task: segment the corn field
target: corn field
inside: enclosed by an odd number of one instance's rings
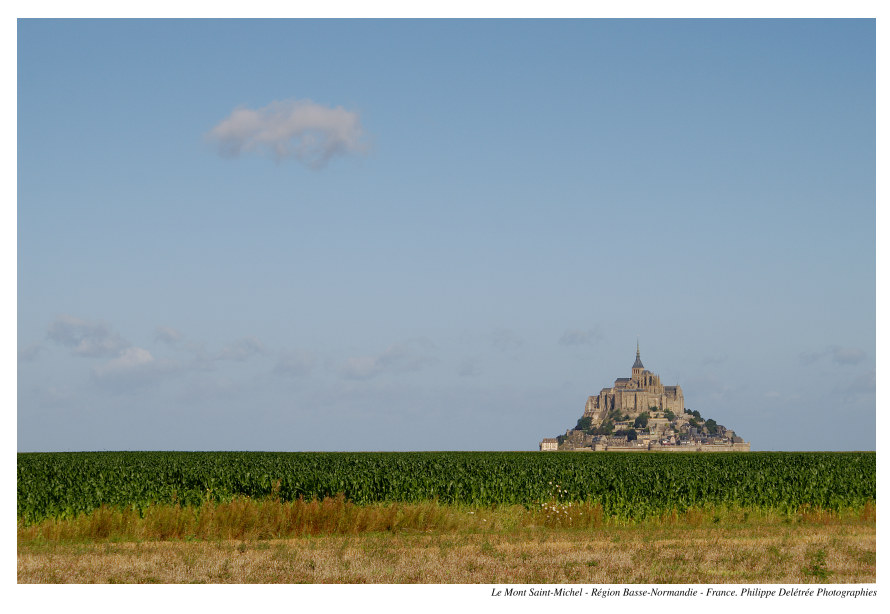
[[[21,523],[30,524],[49,517],[71,518],[105,505],[142,509],[155,504],[199,505],[206,501],[229,501],[236,498],[319,499],[341,495],[355,504],[432,501],[462,505],[523,505],[529,507],[553,500],[558,489],[560,502],[598,502],[607,516],[643,518],[668,511],[713,505],[764,508],[790,512],[805,507],[834,510],[860,507],[876,500],[876,455],[872,452],[777,452],[708,454],[704,453],[674,454],[491,452],[293,453],[241,452],[80,452],[76,453],[19,453],[17,467],[17,512]]]

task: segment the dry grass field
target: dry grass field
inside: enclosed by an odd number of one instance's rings
[[[161,505],[140,517],[133,512],[105,509],[68,521],[51,520],[18,530],[18,583],[684,583],[875,583],[876,529],[874,506],[841,514],[805,510],[792,515],[744,510],[693,510],[636,523],[603,519],[595,506],[567,506],[528,510],[521,507],[475,508],[429,504],[354,506],[339,498],[322,502],[294,503],[238,501],[195,509]]]

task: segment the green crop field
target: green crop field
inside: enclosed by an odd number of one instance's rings
[[[876,455],[872,452],[816,453],[771,452],[738,454],[663,454],[491,452],[332,453],[198,452],[84,452],[80,453],[19,453],[17,466],[18,519],[27,525],[49,517],[71,518],[105,505],[141,509],[153,504],[198,505],[206,501],[227,501],[237,497],[294,499],[320,499],[341,494],[356,504],[434,501],[444,504],[491,505],[535,505],[547,501],[599,503],[607,516],[642,518],[674,509],[680,511],[693,507],[722,505],[791,511],[804,507],[837,510],[859,507],[876,500]]]

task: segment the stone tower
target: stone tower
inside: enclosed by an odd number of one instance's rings
[[[640,358],[639,342],[637,341],[636,359],[632,367],[632,381],[640,381],[644,368]]]

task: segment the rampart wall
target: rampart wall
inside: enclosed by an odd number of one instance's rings
[[[717,444],[675,445],[665,446],[656,444],[652,444],[648,447],[638,446],[611,446],[595,445],[592,451],[627,452],[676,452],[680,453],[701,452],[750,452],[750,442],[739,443],[723,445]],[[584,449],[580,449],[576,451],[581,451]]]

